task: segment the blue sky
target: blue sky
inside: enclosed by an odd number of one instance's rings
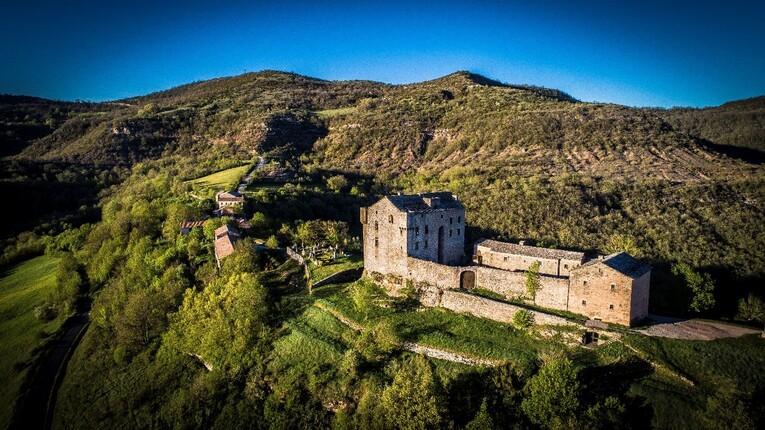
[[[765,1],[683,2],[644,0],[627,6],[623,2],[594,0],[582,2],[541,0],[533,1],[344,2],[320,1],[122,1],[34,1],[6,3],[0,16],[0,93],[23,94],[59,99],[112,100],[165,89],[188,82],[267,69],[284,70],[325,79],[365,79],[394,83],[408,83],[431,79],[459,70],[469,70],[506,83],[537,85],[564,90],[580,100],[618,103],[635,106],[709,106],[765,93]]]

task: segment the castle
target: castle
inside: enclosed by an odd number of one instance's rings
[[[387,196],[360,211],[363,232],[364,268],[368,275],[384,279],[386,284],[396,289],[411,283],[420,289],[420,299],[425,305],[440,306],[445,292],[457,290],[469,291],[478,288],[492,292],[508,299],[519,299],[541,307],[574,312],[598,320],[631,326],[647,317],[651,267],[625,253],[620,253],[589,259],[581,252],[552,249],[481,239],[473,245],[472,265],[465,265],[465,208],[453,194],[442,192],[411,195]],[[526,286],[526,271],[537,262],[539,288],[529,296]]]

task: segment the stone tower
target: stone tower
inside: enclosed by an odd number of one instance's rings
[[[361,221],[363,226],[364,266],[367,271],[388,274],[406,275],[406,258],[410,257],[451,266],[462,264],[464,259],[465,227],[465,208],[451,193],[442,192],[411,195],[397,195],[385,197],[371,206],[361,209]]]

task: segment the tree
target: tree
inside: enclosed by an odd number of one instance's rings
[[[373,286],[366,282],[355,282],[350,288],[350,295],[356,309],[364,314],[364,320],[368,320],[368,311],[373,308],[375,295],[373,290]]]
[[[445,409],[442,389],[438,379],[429,362],[423,356],[415,355],[405,361],[395,376],[391,385],[384,390],[382,397],[382,404],[387,418],[396,428],[405,429],[437,429],[442,427]]]
[[[580,384],[577,378],[578,372],[573,363],[566,357],[555,359],[543,365],[538,374],[531,378],[526,388],[527,394],[522,401],[521,405],[524,412],[534,424],[544,427],[554,429],[564,428],[575,419],[575,413],[579,407],[579,400]]]
[[[469,422],[466,426],[466,430],[493,430],[495,426],[493,421],[487,410],[487,400],[488,399],[484,398],[478,412],[477,413],[473,420]]]
[[[79,293],[84,284],[82,277],[79,272],[79,266],[71,253],[67,252],[63,252],[60,257],[56,273],[56,285],[54,301],[59,302],[72,298]]]
[[[327,179],[327,187],[336,192],[339,192],[348,187],[348,180],[342,175],[336,175]]]
[[[346,243],[348,239],[348,226],[346,222],[338,221],[326,221],[322,223],[324,237],[325,237],[328,243],[334,247],[333,259],[337,258],[338,249],[341,249]]]
[[[278,240],[275,235],[271,235],[265,242],[265,246],[271,249],[275,249],[279,247],[279,243]]]
[[[683,277],[686,287],[693,293],[689,309],[697,312],[701,312],[710,309],[715,305],[714,290],[715,287],[714,282],[710,274],[697,272],[689,265],[685,263],[677,263],[672,265],[671,271],[674,275]]]
[[[640,251],[632,237],[626,236],[619,234],[613,234],[609,239],[609,241],[604,250],[606,253],[611,254],[621,252],[625,252],[633,256],[640,256]]]
[[[257,358],[259,341],[267,336],[266,317],[268,311],[266,303],[266,292],[252,273],[232,274],[225,282],[217,282],[206,287],[203,291],[197,292],[192,289],[187,290],[182,305],[176,314],[171,315],[171,324],[164,336],[165,344],[171,348],[198,358],[212,367],[235,374],[252,366]]]
[[[538,261],[536,261],[530,265],[525,274],[525,283],[527,298],[534,300],[537,292],[540,287],[539,274],[539,270],[541,263]]]
[[[740,299],[738,306],[738,318],[748,321],[755,321],[761,323],[765,323],[765,303],[761,298],[750,293],[746,299]]]

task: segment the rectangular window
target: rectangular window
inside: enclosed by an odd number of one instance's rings
[[[393,215],[389,215],[389,223],[393,223]]]
[[[426,239],[424,242],[424,248],[427,249],[428,247],[428,242]]]
[[[415,227],[415,235],[419,235],[419,227]]]
[[[379,229],[378,221],[375,221],[374,225],[374,229],[377,230]]]
[[[615,291],[615,284],[611,284],[610,287],[611,291]]]
[[[460,223],[461,223],[461,216],[458,216],[458,218],[457,222]]]
[[[508,261],[509,257],[505,256],[504,258],[503,256],[503,261],[506,262]]]
[[[587,280],[584,280],[583,282],[583,286],[587,286],[588,283]]]
[[[459,236],[461,232],[459,228],[457,230],[457,235]]]
[[[374,246],[377,247],[378,247],[379,243],[377,236],[374,240]]]
[[[564,269],[568,269],[568,265],[566,264],[564,264]]]
[[[585,306],[586,306],[586,300],[582,300],[582,305]]]
[[[425,225],[424,228],[424,233],[427,234],[429,233],[429,229],[428,225]]]
[[[614,305],[612,304],[610,304],[609,307],[610,310],[613,310],[614,309]]]
[[[419,243],[417,242],[415,242],[415,250],[418,250],[419,248]]]
[[[450,238],[453,234],[453,232],[450,228],[449,233]]]
[[[450,217],[449,220],[450,224],[454,223],[453,222],[453,217]]]

